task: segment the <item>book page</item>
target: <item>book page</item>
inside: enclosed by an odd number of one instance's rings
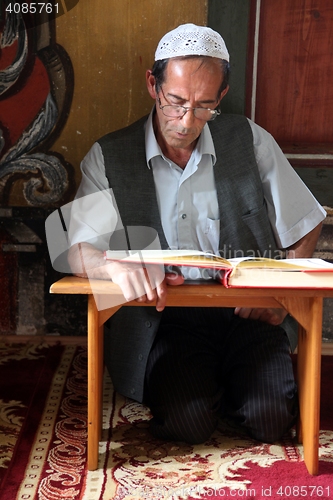
[[[158,263],[183,266],[181,265],[196,267],[215,267],[230,268],[232,267],[229,261],[216,255],[196,250],[144,250],[136,251],[132,250],[116,251],[109,250],[105,252],[105,258],[108,260],[123,260],[127,262],[138,262],[150,264]]]
[[[250,268],[280,270],[293,270],[297,271],[310,270],[333,270],[333,264],[325,261],[321,259],[311,258],[287,259],[275,259],[248,257],[250,258],[244,258],[230,259],[230,261],[233,265],[234,268]]]

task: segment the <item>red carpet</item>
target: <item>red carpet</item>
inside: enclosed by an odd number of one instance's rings
[[[86,349],[69,346],[56,346],[16,344],[8,345],[0,344],[0,377],[1,381],[0,400],[0,473],[0,500],[9,500],[20,499],[24,500],[41,499],[45,500],[78,498],[82,488],[82,475],[85,471],[86,453],[86,413],[87,409],[86,392]]]
[[[208,443],[194,446],[163,442],[151,438],[147,428],[149,411],[143,406],[114,394],[110,380],[106,375],[104,394],[104,433],[100,447],[99,470],[91,472],[86,471],[86,347],[52,345],[0,344],[0,500],[101,500],[219,499],[226,498],[279,499],[296,498],[327,499],[333,497],[333,404],[330,386],[333,373],[333,357],[323,355],[322,384],[322,398],[319,476],[313,477],[307,473],[302,456],[302,446],[296,443],[292,432],[279,443],[267,445],[249,439],[230,424],[222,423]]]

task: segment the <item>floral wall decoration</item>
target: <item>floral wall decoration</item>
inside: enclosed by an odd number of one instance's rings
[[[66,52],[55,40],[54,18],[58,15],[59,4],[51,4],[15,3],[8,0],[2,2],[0,25],[0,206],[16,205],[38,207],[51,207],[58,206],[69,200],[74,190],[74,169],[62,155],[50,149],[65,125],[69,112],[73,95],[74,79],[72,64]],[[48,9],[39,7],[35,13],[30,6],[49,6]]]

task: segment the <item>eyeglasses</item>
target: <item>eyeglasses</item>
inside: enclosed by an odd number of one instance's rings
[[[210,121],[214,120],[217,116],[221,114],[221,112],[218,108],[213,110],[209,108],[196,108],[188,107],[177,105],[166,105],[162,106],[160,98],[158,98],[159,107],[164,115],[171,118],[182,118],[190,110],[192,110],[196,118],[206,121]],[[162,87],[161,91],[165,100],[167,101],[164,94]]]

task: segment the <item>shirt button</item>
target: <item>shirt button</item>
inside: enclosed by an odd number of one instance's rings
[[[182,219],[186,219],[187,215],[185,213],[183,214],[182,215]]]
[[[149,328],[153,325],[152,324],[150,321],[146,321],[145,324],[146,327]]]
[[[135,392],[135,388],[132,388],[130,391],[131,394],[135,394],[136,390]]]
[[[140,354],[139,353],[138,358],[141,362],[143,358],[143,356],[144,355]]]

